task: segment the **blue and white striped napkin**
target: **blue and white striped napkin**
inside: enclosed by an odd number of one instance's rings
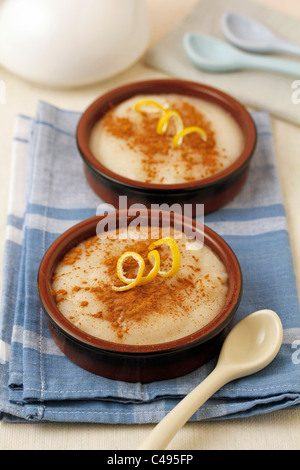
[[[89,187],[84,177],[81,159],[76,148],[75,133],[80,114],[59,109],[40,101],[35,119],[18,115],[13,146],[13,171],[7,229],[2,292],[2,304],[0,322],[0,419],[7,421],[47,421],[117,423],[143,423],[158,422],[185,395],[207,376],[216,363],[215,359],[197,370],[180,378],[147,384],[119,382],[96,376],[78,367],[62,354],[50,336],[36,290],[36,276],[41,259],[50,244],[65,230],[76,223],[95,214],[98,206],[102,203]],[[253,115],[259,132],[257,149],[253,159],[249,178],[242,192],[225,208],[206,216],[205,223],[218,232],[232,247],[240,262],[244,279],[244,292],[236,317],[236,321],[256,310],[266,308],[275,310],[281,318],[284,329],[284,340],[279,354],[272,364],[258,374],[235,381],[225,386],[195,413],[191,420],[203,420],[242,417],[300,405],[300,353],[299,349],[300,329],[300,312],[285,214],[272,146],[272,136],[268,113],[256,111]]]

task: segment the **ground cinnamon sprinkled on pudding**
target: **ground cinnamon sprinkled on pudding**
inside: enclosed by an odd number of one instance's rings
[[[165,278],[158,276],[149,284],[138,286],[127,291],[119,292],[112,290],[112,286],[122,284],[116,273],[117,260],[126,251],[134,251],[140,254],[145,261],[145,277],[152,267],[147,258],[148,248],[152,240],[120,240],[91,238],[86,242],[79,244],[80,254],[71,265],[68,258],[64,257],[57,267],[52,282],[52,291],[59,309],[73,324],[92,335],[109,341],[120,342],[128,344],[154,344],[173,340],[191,333],[206,324],[217,315],[225,302],[228,288],[227,283],[227,274],[224,266],[211,250],[205,246],[200,250],[191,251],[186,249],[186,238],[184,237],[177,242],[181,255],[181,266],[177,274],[171,278]],[[165,245],[156,248],[160,254],[162,270],[169,270],[172,264],[171,250]],[[124,262],[124,272],[127,277],[135,278],[137,270],[137,262],[131,258]],[[59,301],[62,294],[65,302]],[[71,250],[70,257],[75,250]]]
[[[196,126],[202,128],[207,136],[206,142],[199,134],[194,132],[185,136],[181,144],[176,149],[172,145],[172,139],[177,130],[171,119],[167,133],[162,135],[156,132],[159,114],[155,113],[138,113],[134,111],[134,105],[140,97],[133,98],[106,113],[92,131],[90,142],[91,149],[95,156],[106,166],[118,173],[133,179],[154,183],[169,183],[188,182],[205,178],[219,172],[234,161],[241,153],[243,146],[243,137],[238,125],[229,114],[217,106],[207,102],[177,95],[166,95],[166,100],[170,109],[177,111],[180,115],[185,127]],[[122,158],[126,163],[126,168],[122,162]],[[155,99],[162,101],[162,96]]]
[[[140,123],[138,124],[129,118],[121,118],[115,116],[111,110],[105,117],[103,121],[103,128],[114,137],[125,140],[128,147],[133,151],[139,150],[143,155],[142,163],[144,172],[147,175],[146,182],[150,182],[157,178],[159,171],[159,163],[165,162],[160,160],[162,156],[168,157],[173,152],[171,141],[175,131],[171,122],[168,136],[156,134],[157,117],[147,114],[142,114]],[[171,104],[172,109],[178,111],[182,117],[184,122],[188,126],[195,125],[205,129],[207,136],[207,140],[205,143],[198,134],[191,134],[186,137],[183,146],[175,151],[181,156],[181,161],[184,165],[184,172],[182,176],[185,181],[194,181],[193,168],[199,163],[199,151],[201,151],[201,162],[205,167],[201,175],[202,178],[213,174],[222,169],[223,164],[220,160],[220,154],[216,146],[215,134],[211,127],[211,123],[206,121],[205,117],[190,104],[186,102],[180,102]]]
[[[173,152],[171,141],[175,131],[171,122],[168,136],[156,134],[157,118],[147,114],[142,114],[141,123],[136,123],[129,118],[120,118],[115,116],[111,110],[105,117],[103,121],[104,129],[114,137],[125,140],[128,147],[133,151],[139,150],[143,155],[143,169],[147,176],[146,182],[150,182],[158,176],[159,172],[159,164],[162,156],[168,157]],[[190,104],[185,102],[171,104],[172,109],[178,111],[182,117],[184,122],[188,126],[195,125],[205,129],[207,136],[206,142],[196,133],[186,136],[183,146],[175,151],[181,156],[181,161],[184,165],[184,174],[181,175],[185,181],[194,181],[193,169],[199,162],[199,150],[201,153],[201,162],[205,167],[201,175],[202,178],[213,174],[222,169],[223,163],[220,158],[220,154],[216,146],[215,134],[211,127],[211,123],[206,121],[205,117]]]

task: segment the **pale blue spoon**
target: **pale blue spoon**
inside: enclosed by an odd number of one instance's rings
[[[233,12],[227,12],[222,16],[221,23],[222,31],[226,39],[235,46],[249,52],[262,53],[285,53],[300,56],[300,45],[289,41],[274,34],[269,28],[257,21],[249,17]]]
[[[285,74],[290,75],[296,78],[300,77],[300,62],[293,61],[282,59],[262,56],[255,54],[242,52],[223,41],[210,36],[192,32],[185,35],[183,41],[184,49],[190,61],[198,68],[207,72],[227,72],[245,69],[257,69]]]

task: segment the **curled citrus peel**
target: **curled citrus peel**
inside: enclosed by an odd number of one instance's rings
[[[129,251],[122,254],[117,263],[117,273],[118,277],[121,281],[125,283],[125,286],[118,287],[116,286],[112,286],[113,290],[118,291],[124,291],[132,288],[138,285],[143,275],[145,267],[145,263],[142,257],[138,253],[134,252],[129,252]],[[132,258],[136,260],[138,264],[138,272],[135,279],[130,279],[125,276],[123,268],[123,264],[128,258]]]
[[[147,275],[143,276],[145,268],[145,263],[142,257],[138,253],[129,251],[122,254],[118,260],[117,265],[117,276],[125,285],[120,287],[116,286],[112,286],[112,289],[120,292],[125,291],[137,286],[147,284],[153,281],[158,274],[165,278],[174,276],[178,271],[180,267],[180,252],[175,240],[171,238],[164,238],[153,243],[147,248],[149,249],[148,258],[153,267]],[[160,270],[160,256],[158,250],[152,249],[163,244],[167,244],[171,248],[173,259],[172,268],[166,272]],[[136,276],[134,279],[126,277],[124,273],[123,264],[128,258],[132,258],[136,260],[138,264],[138,271]]]
[[[162,135],[166,133],[169,126],[170,120],[172,119],[175,125],[177,135],[179,133],[184,129],[183,122],[180,115],[177,111],[171,110],[170,111],[166,111],[161,117],[158,122],[157,126],[156,131],[158,134]]]
[[[203,139],[205,142],[207,139],[207,135],[205,131],[201,128],[196,126],[190,126],[192,127],[187,127],[183,129],[174,136],[172,141],[172,145],[175,147],[180,146],[183,140],[183,137],[191,133],[198,133]]]
[[[157,112],[165,113],[167,108],[167,104],[163,106],[161,105],[155,101],[150,99],[143,99],[141,100],[140,100],[136,103],[134,108],[136,112],[145,113],[159,113]]]
[[[153,266],[147,276],[141,278],[139,285],[144,285],[149,283],[155,278],[159,271],[160,267],[160,256],[157,250],[153,250],[148,253],[148,258],[151,263]]]
[[[168,271],[164,271],[158,270],[158,274],[165,278],[171,277],[175,275],[178,271],[180,267],[180,252],[178,246],[176,242],[173,238],[169,237],[170,238],[166,238],[158,240],[151,244],[149,247],[150,250],[163,244],[167,244],[170,248],[172,253],[173,259],[172,266],[170,270]]]
[[[142,113],[154,113],[161,112],[162,114],[158,122],[156,130],[157,134],[162,135],[166,133],[169,126],[170,120],[173,119],[176,129],[176,133],[173,138],[172,143],[173,147],[177,147],[181,145],[185,136],[191,133],[199,133],[205,142],[207,139],[207,135],[205,131],[201,128],[197,126],[192,126],[184,128],[184,124],[180,115],[177,111],[173,110],[168,110],[168,105],[167,104],[163,106],[153,100],[149,99],[143,99],[138,101],[135,105],[135,111]]]

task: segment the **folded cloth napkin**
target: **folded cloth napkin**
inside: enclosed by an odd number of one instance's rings
[[[40,261],[50,244],[66,229],[84,219],[96,214],[97,207],[105,208],[105,204],[91,190],[84,177],[81,159],[76,147],[75,134],[80,113],[61,110],[42,102],[38,106],[35,119],[18,116],[15,132],[13,154],[13,176],[8,218],[3,280],[0,339],[0,418],[7,421],[53,421],[76,422],[129,423],[158,422],[183,397],[208,375],[216,363],[214,359],[190,374],[174,379],[145,384],[116,381],[94,375],[80,368],[63,355],[51,338],[37,294],[36,279]],[[205,420],[248,416],[300,404],[300,377],[296,346],[300,336],[300,322],[299,305],[284,209],[274,158],[269,117],[266,112],[253,112],[259,134],[257,150],[253,159],[249,178],[242,192],[226,207],[206,216],[205,223],[226,239],[238,256],[244,276],[244,292],[236,317],[237,321],[256,310],[266,308],[275,310],[281,317],[284,329],[284,341],[278,356],[266,369],[252,376],[238,380],[225,386],[195,413],[191,420]]]
[[[222,14],[226,11],[231,11],[250,16],[258,21],[262,22],[276,33],[289,40],[300,44],[300,21],[259,3],[246,0],[199,0],[190,14],[177,26],[151,48],[147,53],[145,57],[146,64],[179,78],[196,81],[219,88],[235,97],[246,105],[265,110],[277,117],[291,122],[300,126],[300,117],[298,99],[299,92],[293,86],[299,86],[299,77],[291,77],[276,73],[252,70],[246,70],[227,73],[207,73],[196,68],[188,59],[183,48],[183,36],[189,32],[196,32],[213,36],[226,41],[222,33],[220,21]],[[300,62],[300,58],[284,55],[283,58]]]

